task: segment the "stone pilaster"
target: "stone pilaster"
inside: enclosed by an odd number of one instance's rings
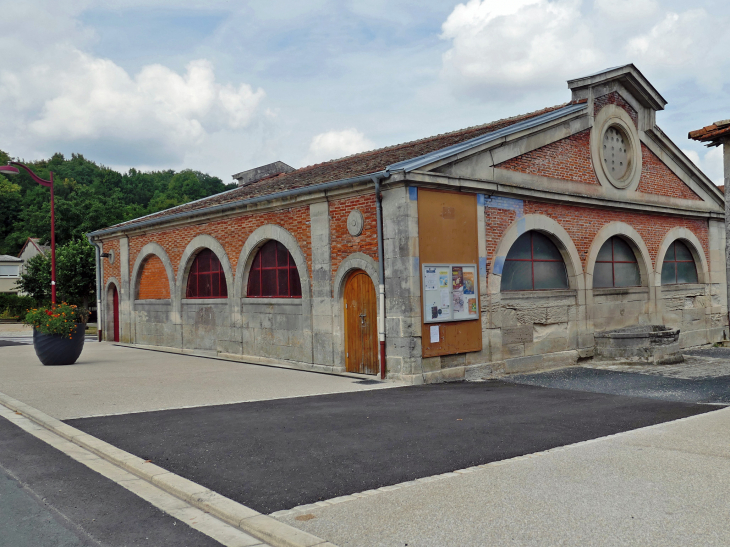
[[[334,365],[333,340],[333,313],[331,268],[331,246],[329,205],[327,201],[310,205],[312,260],[312,330],[313,360],[314,364]]]

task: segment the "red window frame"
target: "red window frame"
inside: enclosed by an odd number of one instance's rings
[[[253,262],[249,273],[247,291],[247,297],[260,298],[301,298],[302,294],[299,273],[293,258],[284,245],[275,240],[270,240],[259,249]]]
[[[641,286],[641,284],[637,285],[625,286],[616,287],[615,278],[615,264],[637,264],[638,269],[638,262],[636,258],[632,261],[619,260],[615,260],[614,248],[614,244],[616,239],[621,239],[617,236],[613,236],[608,239],[611,243],[611,260],[596,260],[596,263],[610,263],[612,266],[612,287],[599,287],[602,288],[619,288],[636,287]]]
[[[533,238],[534,230],[529,230],[530,243],[530,258],[506,258],[505,262],[511,261],[518,262],[531,262],[531,289],[521,289],[522,291],[529,290],[535,291],[546,290],[557,290],[555,289],[535,289],[534,262],[549,262],[564,263],[564,259],[548,259],[534,258],[534,242]],[[519,289],[509,289],[504,292],[518,292]]]
[[[186,298],[191,299],[218,298],[227,298],[227,286],[224,272],[217,256],[214,252],[209,249],[204,249],[197,254],[190,269],[186,289]]]
[[[667,258],[666,254],[662,266],[663,269],[665,264],[671,264],[674,269],[674,282],[666,283],[666,285],[675,285],[688,284],[686,283],[679,283],[678,280],[677,263],[692,263],[695,269],[695,275],[697,278],[697,266],[694,259],[692,258],[684,260],[680,259],[677,259],[676,252],[676,246],[678,243],[683,245],[691,255],[691,251],[689,246],[678,240],[672,241],[671,247],[673,254],[673,258]],[[663,278],[662,280],[662,285],[665,285]]]

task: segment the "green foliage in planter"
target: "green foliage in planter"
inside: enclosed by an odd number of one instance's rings
[[[64,302],[54,307],[47,307],[33,308],[28,311],[23,322],[34,327],[40,332],[44,334],[56,334],[64,337],[71,338],[76,327],[76,323],[85,323],[88,319],[88,310]],[[83,336],[84,331],[76,334]]]

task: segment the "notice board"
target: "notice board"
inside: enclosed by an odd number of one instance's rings
[[[475,194],[422,189],[418,188],[419,242],[419,259],[421,266],[422,332],[422,357],[428,357],[478,351],[482,350],[482,331],[479,310],[478,240],[477,203]]]

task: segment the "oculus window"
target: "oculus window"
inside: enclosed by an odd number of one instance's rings
[[[299,274],[293,258],[284,245],[275,240],[270,240],[261,247],[255,256],[248,279],[247,297],[254,297],[301,298],[302,294]]]
[[[204,249],[197,254],[191,267],[186,288],[186,298],[227,298],[227,286],[225,276],[218,258],[210,249]]]
[[[530,231],[520,236],[511,247],[506,257],[502,273],[501,290],[506,291],[514,291],[564,289],[569,288],[567,270],[561,254],[555,244],[546,236],[538,232]]]
[[[669,247],[666,253],[662,267],[661,281],[663,285],[694,283],[698,282],[696,266],[694,259],[688,247],[680,241],[675,241]]]
[[[636,256],[627,242],[621,238],[615,236],[608,239],[599,250],[593,274],[593,288],[632,287],[641,286],[641,276]]]

